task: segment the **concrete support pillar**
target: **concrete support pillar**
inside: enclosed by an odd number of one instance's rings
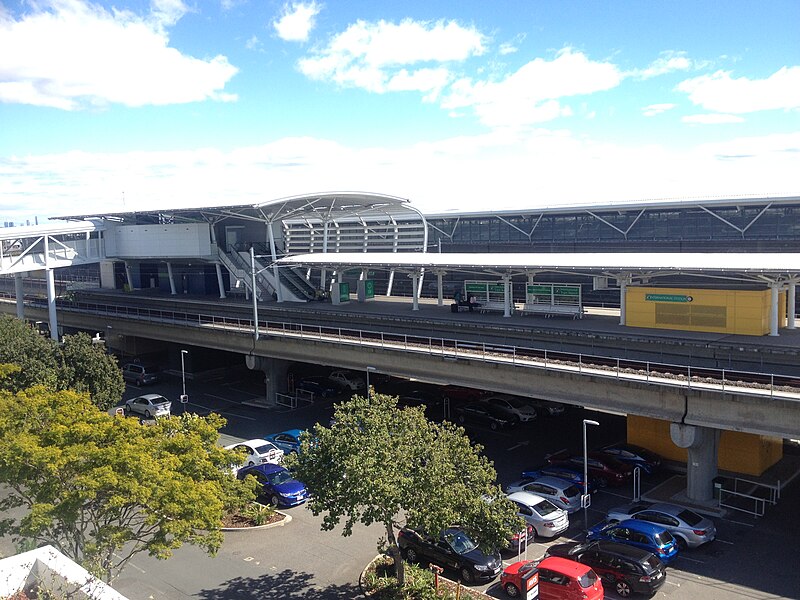
[[[171,295],[177,295],[176,287],[174,277],[172,266],[170,262],[167,262],[167,269]]]
[[[778,310],[779,288],[777,284],[770,284],[770,306],[769,317],[770,329],[769,336],[778,336]]]
[[[327,270],[323,267],[320,273],[320,287],[325,291],[330,291],[330,288],[327,284]],[[327,253],[328,249],[328,221],[326,220],[323,224],[323,253]]]
[[[279,275],[279,269],[277,263],[277,254],[273,227],[274,223],[270,222],[267,225],[268,239],[271,255],[274,279],[275,281],[275,289],[277,297],[277,302],[281,303],[284,301],[283,294],[283,287]]]
[[[359,280],[362,281],[366,280],[368,276],[368,274],[367,269],[361,269],[360,275],[359,276]]]
[[[509,276],[503,276],[504,298],[504,317],[511,317],[511,284]]]
[[[247,355],[245,359],[247,367],[252,370],[259,370],[264,372],[265,396],[263,399],[257,399],[252,402],[243,402],[246,404],[250,404],[258,406],[267,406],[271,407],[277,405],[277,399],[276,394],[285,394],[287,390],[287,378],[289,362],[284,360],[252,355]]]
[[[99,266],[100,268],[100,284],[102,289],[116,289],[115,268],[115,263],[112,261],[102,261]]]
[[[218,284],[219,291],[219,295],[220,299],[225,299],[226,297],[221,267],[220,263],[215,263],[216,272]]]
[[[390,297],[392,292],[394,276],[395,274],[393,268],[390,272],[387,289],[386,297]]]
[[[50,334],[51,339],[57,341],[59,340],[56,307],[56,299],[54,279],[54,269],[46,269],[47,299],[49,320]]]
[[[620,294],[620,325],[626,325],[626,295],[628,282],[627,278],[622,278],[619,280]]]
[[[124,264],[126,276],[127,285],[129,290],[133,290],[134,288],[133,283],[133,279],[131,265],[126,261]]]
[[[419,289],[418,285],[419,281],[419,272],[415,271],[412,275],[412,311],[419,311]]]
[[[672,423],[670,427],[671,440],[678,446],[688,450],[687,473],[687,495],[690,500],[701,502],[709,502],[713,500],[713,480],[717,475],[719,436],[719,430],[705,427],[695,426],[678,423]]]
[[[795,317],[796,307],[796,281],[793,279],[788,282],[787,291],[787,329],[796,329]]]
[[[15,283],[16,313],[19,319],[24,319],[24,282],[22,273],[15,273]]]
[[[437,305],[442,308],[443,305],[443,282],[442,284],[443,273],[440,271],[436,273],[437,277]]]

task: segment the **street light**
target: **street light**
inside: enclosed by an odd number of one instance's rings
[[[376,368],[371,366],[367,366],[366,369],[366,385],[367,399],[371,399],[371,392],[370,388],[369,375],[371,371],[374,372],[377,370]]]
[[[185,376],[185,364],[184,359],[186,354],[188,354],[188,351],[184,349],[181,349],[181,362],[182,384],[182,394],[180,400],[183,408],[182,412],[185,413],[185,406],[188,401],[188,396],[186,395]]]
[[[583,419],[583,443],[584,465],[584,493],[582,497],[582,504],[584,511],[585,530],[588,534],[588,508],[589,492],[588,469],[587,433],[587,425],[599,426],[599,422],[587,419]]]

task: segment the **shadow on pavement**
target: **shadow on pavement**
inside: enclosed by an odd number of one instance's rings
[[[357,585],[348,584],[319,587],[313,584],[314,574],[299,572],[286,569],[279,573],[267,574],[253,578],[236,577],[221,584],[219,588],[201,591],[196,595],[203,600],[263,599],[278,600],[298,599],[309,600],[348,600],[362,595],[360,589]]]

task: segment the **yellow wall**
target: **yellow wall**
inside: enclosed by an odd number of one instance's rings
[[[780,460],[783,455],[783,444],[781,439],[772,437],[739,432],[723,431],[721,434],[718,455],[718,469],[735,473],[759,476],[768,468]],[[686,462],[688,453],[686,449],[679,448],[670,439],[670,422],[641,416],[629,415],[627,419],[627,438],[629,443],[643,447],[657,453],[667,460]]]
[[[751,335],[764,335],[769,333],[770,290],[720,290],[714,289],[631,287],[626,287],[626,322],[627,326]],[[670,302],[646,300],[648,294],[691,297],[691,302]],[[779,324],[784,325],[786,321],[786,294],[782,291],[779,304],[783,311],[779,313]]]

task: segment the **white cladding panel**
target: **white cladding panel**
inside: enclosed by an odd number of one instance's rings
[[[187,223],[183,224],[122,225],[111,228],[105,232],[106,257],[140,259],[153,258],[208,257],[211,253],[210,229],[208,223]]]

